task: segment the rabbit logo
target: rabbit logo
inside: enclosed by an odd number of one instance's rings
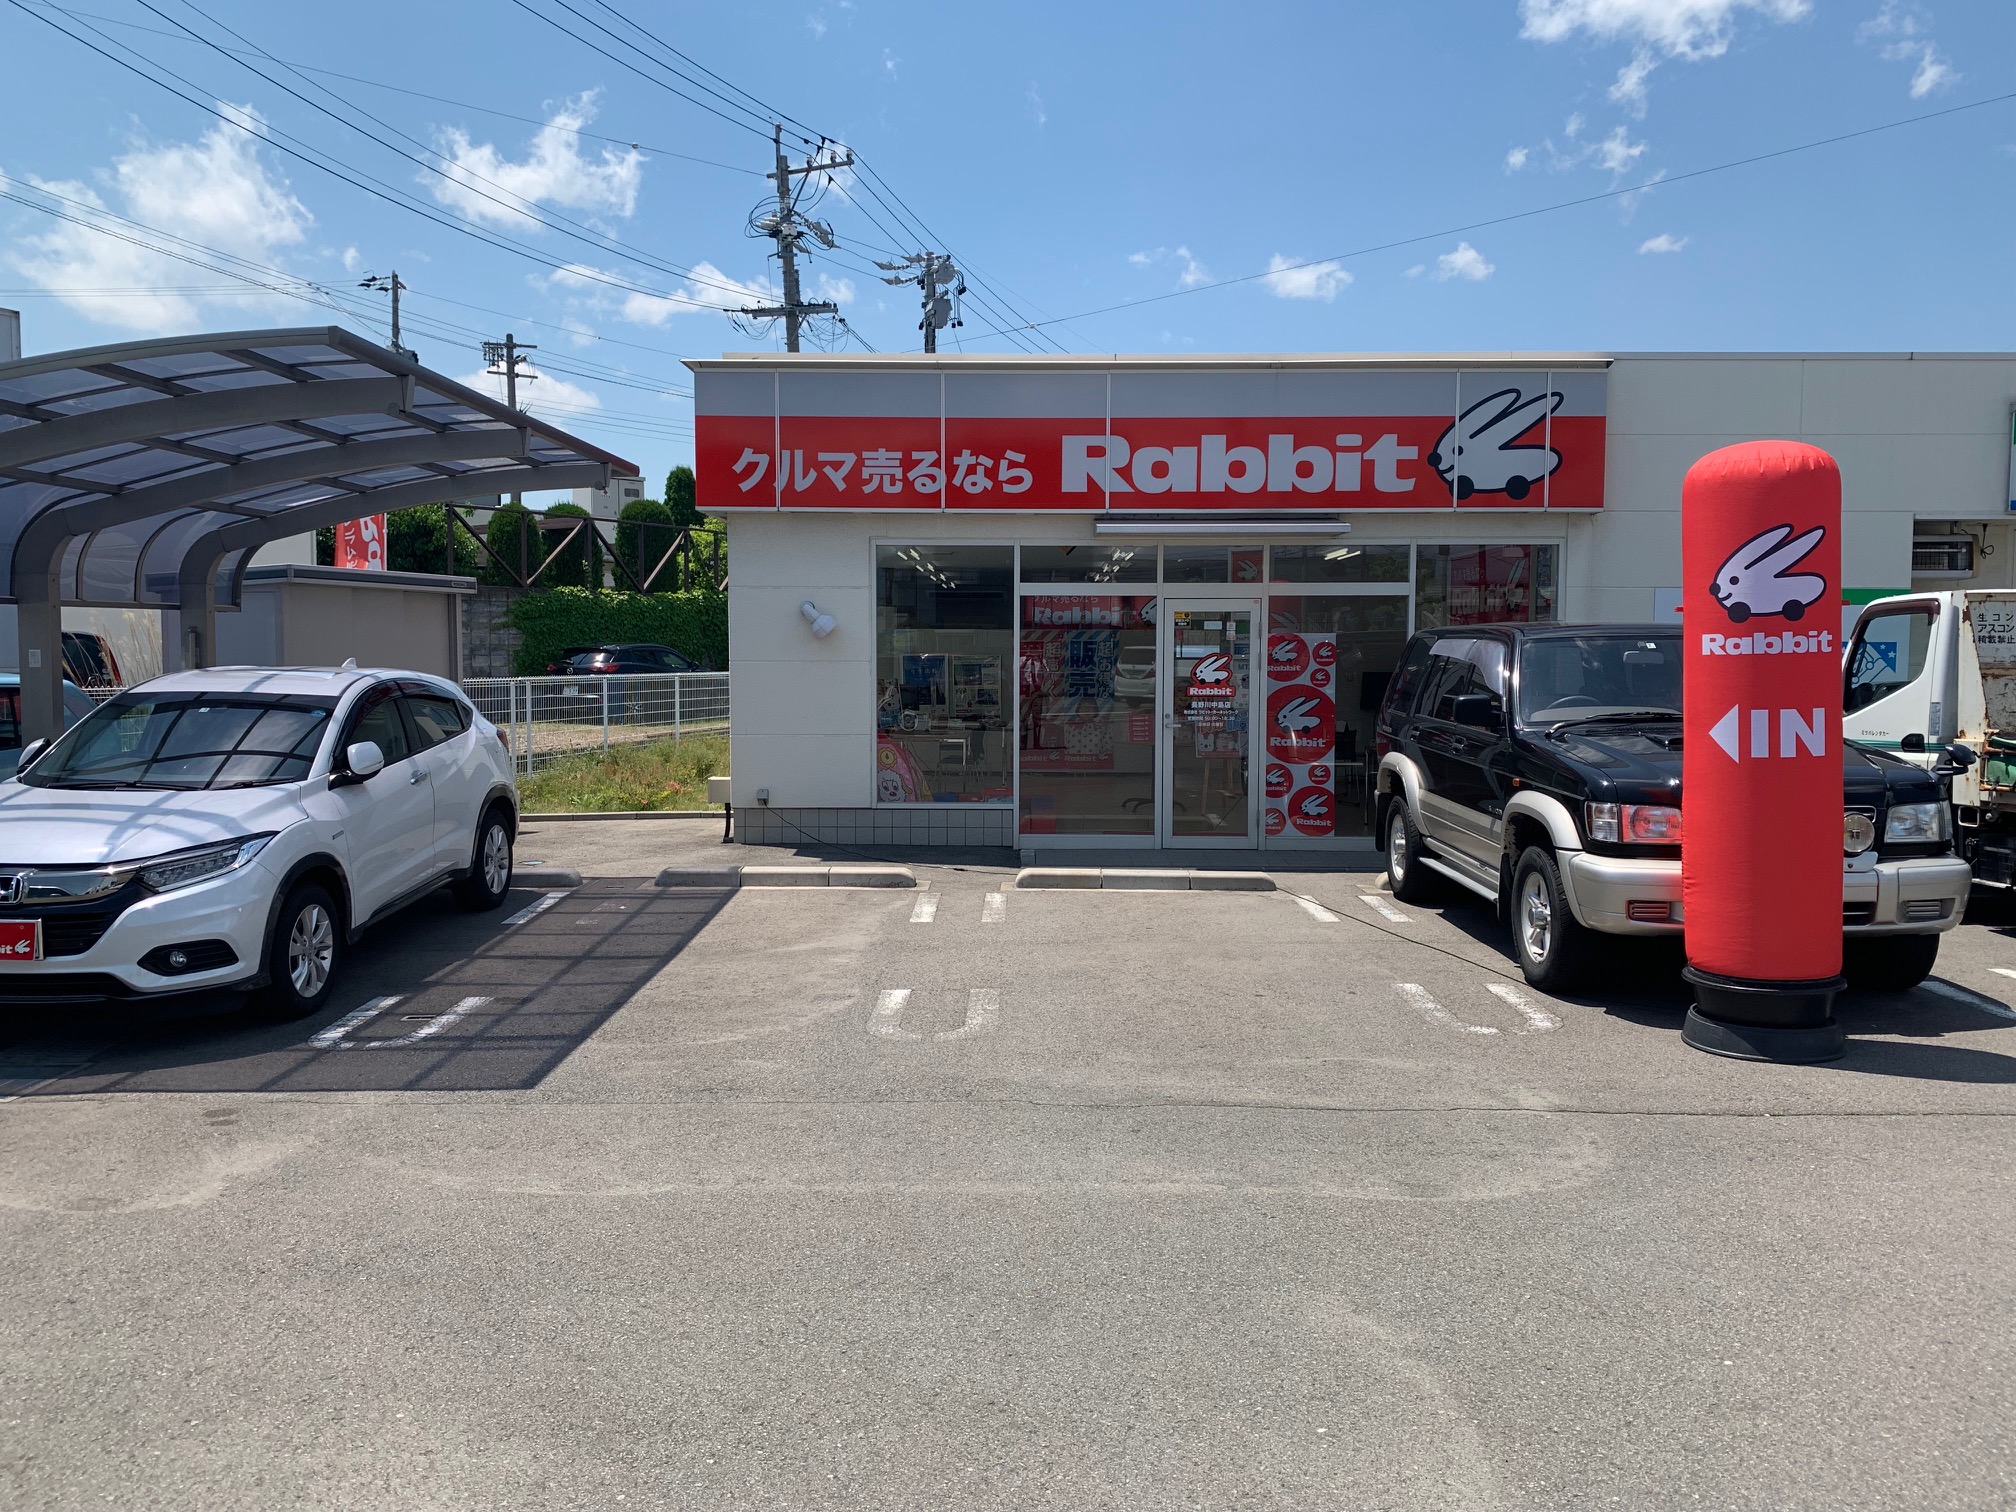
[[[1814,573],[1790,573],[1825,537],[1825,528],[1817,526],[1795,537],[1792,524],[1784,524],[1765,530],[1739,546],[1717,570],[1710,589],[1733,623],[1742,624],[1754,615],[1777,616],[1795,622],[1802,618],[1806,608],[1821,598],[1827,589],[1826,578]]]
[[[1549,446],[1516,446],[1511,443],[1560,408],[1566,396],[1553,390],[1526,399],[1518,388],[1507,388],[1491,394],[1467,408],[1442,434],[1427,460],[1460,502],[1477,493],[1503,493],[1515,501],[1525,499],[1534,486],[1560,467],[1561,453]]]

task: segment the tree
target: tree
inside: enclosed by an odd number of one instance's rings
[[[540,578],[540,585],[600,587],[602,576],[602,552],[598,542],[586,526],[563,549],[560,544],[566,534],[565,529],[556,525],[550,533],[548,552],[560,557]],[[593,520],[588,510],[572,503],[551,505],[545,512],[546,521]]]
[[[493,585],[511,585],[520,582],[521,576],[529,576],[546,558],[546,542],[535,515],[520,502],[506,501],[493,512],[485,530],[485,544],[505,565],[501,566],[487,555],[482,558],[478,570],[479,581]]]
[[[671,523],[671,512],[657,500],[637,499],[624,506],[615,529],[615,549],[618,559],[640,584],[672,546],[678,535]],[[652,586],[655,591],[671,591],[678,587],[676,570],[669,567]],[[632,586],[626,581],[619,581],[618,587]]]
[[[387,517],[386,538],[386,563],[389,570],[440,574],[451,570],[447,534],[451,527],[443,505],[425,505],[390,513]],[[460,529],[455,531],[451,569],[458,574],[474,573],[479,553],[473,542]]]
[[[668,474],[665,491],[665,505],[669,511],[671,523],[678,529],[689,530],[699,526],[704,518],[696,506],[696,479],[692,468],[682,465],[673,468]]]

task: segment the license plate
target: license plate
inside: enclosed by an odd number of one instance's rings
[[[580,689],[578,685],[565,685],[563,688],[563,696],[572,697],[580,697]]]
[[[41,960],[43,956],[41,921],[37,920],[0,920],[0,964]]]

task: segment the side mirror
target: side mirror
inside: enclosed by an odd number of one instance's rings
[[[50,747],[51,743],[47,738],[38,738],[22,748],[16,764],[16,773],[26,769]]]
[[[1454,722],[1463,726],[1495,732],[1502,728],[1502,715],[1498,699],[1492,695],[1484,693],[1471,693],[1457,696],[1452,703],[1452,717]]]
[[[385,763],[381,748],[373,741],[362,741],[349,746],[345,753],[345,770],[335,774],[333,785],[345,785],[364,782],[384,768]]]
[[[1966,771],[1977,762],[1976,753],[1966,745],[1949,744],[1942,747],[1940,759],[1932,768],[1933,775],[1952,777]]]
[[[1911,753],[1923,753],[1927,748],[1926,738],[1922,733],[1912,732],[1903,736],[1900,742],[1900,750]]]

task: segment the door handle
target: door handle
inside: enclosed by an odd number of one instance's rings
[[[424,769],[416,768],[409,776],[408,781],[410,786],[417,784],[426,779],[427,774]]]

